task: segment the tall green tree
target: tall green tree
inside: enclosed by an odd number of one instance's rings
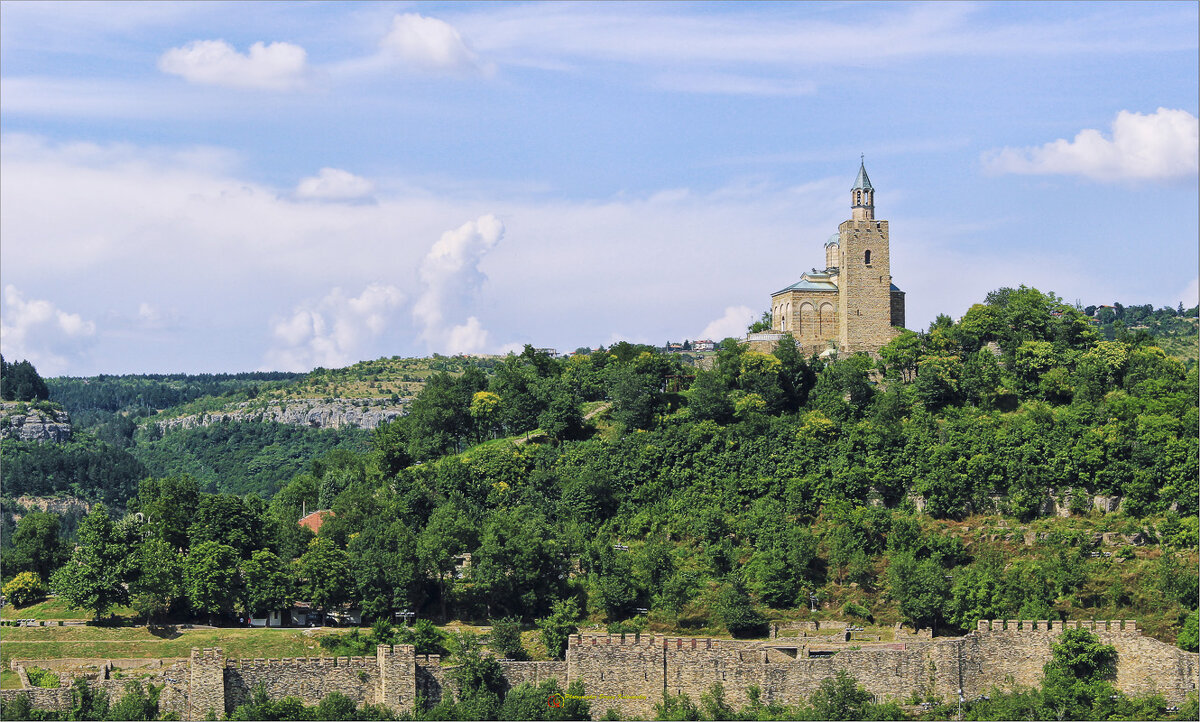
[[[183,567],[177,551],[161,538],[152,536],[141,542],[136,551],[136,576],[129,584],[130,605],[150,623],[154,617],[167,613],[175,602],[183,596]]]
[[[70,607],[91,610],[97,618],[103,616],[114,606],[125,603],[129,598],[125,583],[130,571],[130,551],[119,539],[105,507],[100,504],[85,518],[78,531],[77,546],[70,559],[52,575],[51,587]]]
[[[33,572],[44,581],[48,581],[53,571],[63,564],[70,554],[65,542],[60,538],[61,521],[57,514],[39,511],[32,511],[21,518],[11,538],[11,546],[3,552],[3,564],[5,576],[27,571]]]
[[[253,552],[249,559],[243,561],[240,566],[242,581],[241,587],[242,591],[241,601],[243,606],[251,616],[265,617],[272,612],[283,610],[290,607],[294,597],[294,582],[290,569],[281,559],[268,549],[261,549]]]
[[[314,607],[326,613],[331,609],[349,600],[355,583],[350,572],[349,557],[345,551],[337,548],[329,539],[318,537],[310,542],[308,550],[297,561],[297,570],[301,586],[301,592]]]
[[[211,619],[214,615],[231,613],[238,599],[240,582],[238,571],[239,555],[233,547],[213,541],[203,541],[192,545],[183,563],[183,578],[185,595],[193,612],[198,615],[206,615]]]
[[[138,488],[138,495],[131,506],[131,511],[141,512],[152,532],[172,547],[178,549],[185,549],[190,545],[189,528],[195,518],[201,498],[199,481],[189,476],[160,478],[148,477],[141,481]]]

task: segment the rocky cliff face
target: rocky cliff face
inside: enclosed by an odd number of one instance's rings
[[[71,440],[72,430],[69,414],[59,408],[46,405],[40,408],[26,402],[2,402],[0,406],[0,438],[11,438],[23,441],[61,443]]]
[[[336,429],[349,428],[374,429],[404,414],[406,400],[394,402],[387,398],[333,400],[306,399],[266,402],[243,402],[224,410],[174,418],[155,422],[163,432],[181,429],[197,428],[229,421],[244,422],[272,422],[318,429]]]

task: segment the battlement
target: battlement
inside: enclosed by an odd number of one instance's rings
[[[414,652],[415,646],[408,644],[381,644],[376,647],[377,656],[395,656],[406,657]]]
[[[242,669],[267,668],[290,668],[294,669],[332,667],[353,667],[364,668],[377,666],[378,662],[376,658],[362,656],[344,657],[282,658],[228,659],[224,662],[226,668]]]
[[[415,657],[417,665],[430,666],[440,666],[441,662],[441,655],[437,654],[424,654],[422,655],[416,655]]]
[[[1059,620],[979,620],[977,624],[977,631],[1010,631],[1037,632],[1055,634],[1061,634],[1065,629],[1080,628],[1100,632],[1118,632],[1140,634],[1136,620],[1071,620],[1066,622]]]
[[[224,658],[224,652],[222,648],[191,648],[191,652],[190,656],[193,661],[203,661],[207,660],[212,661],[219,660]]]
[[[674,649],[709,650],[717,648],[721,641],[708,638],[678,638],[655,634],[651,635],[643,635],[639,633],[623,634],[576,634],[571,636],[568,643],[570,647],[617,646],[662,649]]]

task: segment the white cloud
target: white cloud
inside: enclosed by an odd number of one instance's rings
[[[1183,304],[1185,308],[1191,308],[1200,304],[1200,278],[1195,278],[1177,295],[1176,302]]]
[[[1144,114],[1121,110],[1112,124],[1111,140],[1095,129],[1084,129],[1071,141],[1060,139],[1034,148],[1007,148],[983,154],[983,163],[989,170],[1001,173],[1078,175],[1101,181],[1128,180],[1164,180],[1194,177],[1197,173],[1200,150],[1200,121],[1186,110],[1159,108],[1154,114]]]
[[[275,90],[279,91],[300,88],[306,83],[308,72],[306,51],[301,47],[287,42],[254,43],[246,54],[242,54],[223,40],[196,40],[178,48],[172,48],[162,55],[158,64],[160,71],[182,77],[192,83],[240,88]]]
[[[347,297],[341,288],[334,288],[320,302],[303,304],[295,308],[290,316],[274,319],[271,332],[278,344],[266,354],[264,368],[294,371],[306,371],[317,366],[335,368],[342,367],[363,359],[372,346],[388,329],[394,313],[405,301],[405,295],[394,286],[372,282],[358,297]]]
[[[728,337],[744,338],[749,325],[761,314],[748,306],[740,305],[727,307],[723,315],[707,324],[696,338],[710,339],[718,342]]]
[[[367,179],[340,169],[325,167],[320,170],[317,176],[307,177],[301,180],[296,189],[297,197],[306,199],[340,201],[360,199],[368,196],[374,191],[374,184]]]
[[[0,326],[0,344],[10,360],[28,360],[36,366],[42,375],[58,375],[69,367],[69,356],[77,356],[87,344],[87,340],[95,334],[95,323],[77,314],[64,311],[48,300],[28,299],[12,284],[7,284],[3,293],[4,310]]]
[[[456,28],[445,21],[412,13],[394,15],[390,30],[380,42],[381,51],[385,57],[417,69],[458,72],[471,71],[491,72],[491,66],[480,63],[479,58],[468,46]]]
[[[460,354],[483,353],[489,349],[488,343],[489,335],[475,316],[470,316],[464,324],[454,326],[446,333],[444,347],[446,352],[452,354]]]
[[[487,342],[487,333],[473,315],[463,324],[447,328],[446,317],[457,316],[470,305],[487,279],[478,267],[482,258],[504,235],[504,225],[490,213],[443,234],[423,259],[419,273],[423,289],[413,308],[413,319],[422,330],[421,336],[431,351],[454,353],[480,351]]]

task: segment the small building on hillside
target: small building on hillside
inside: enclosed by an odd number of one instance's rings
[[[333,516],[332,510],[317,510],[302,517],[298,522],[299,526],[310,530],[313,534],[317,534],[327,518]]]

